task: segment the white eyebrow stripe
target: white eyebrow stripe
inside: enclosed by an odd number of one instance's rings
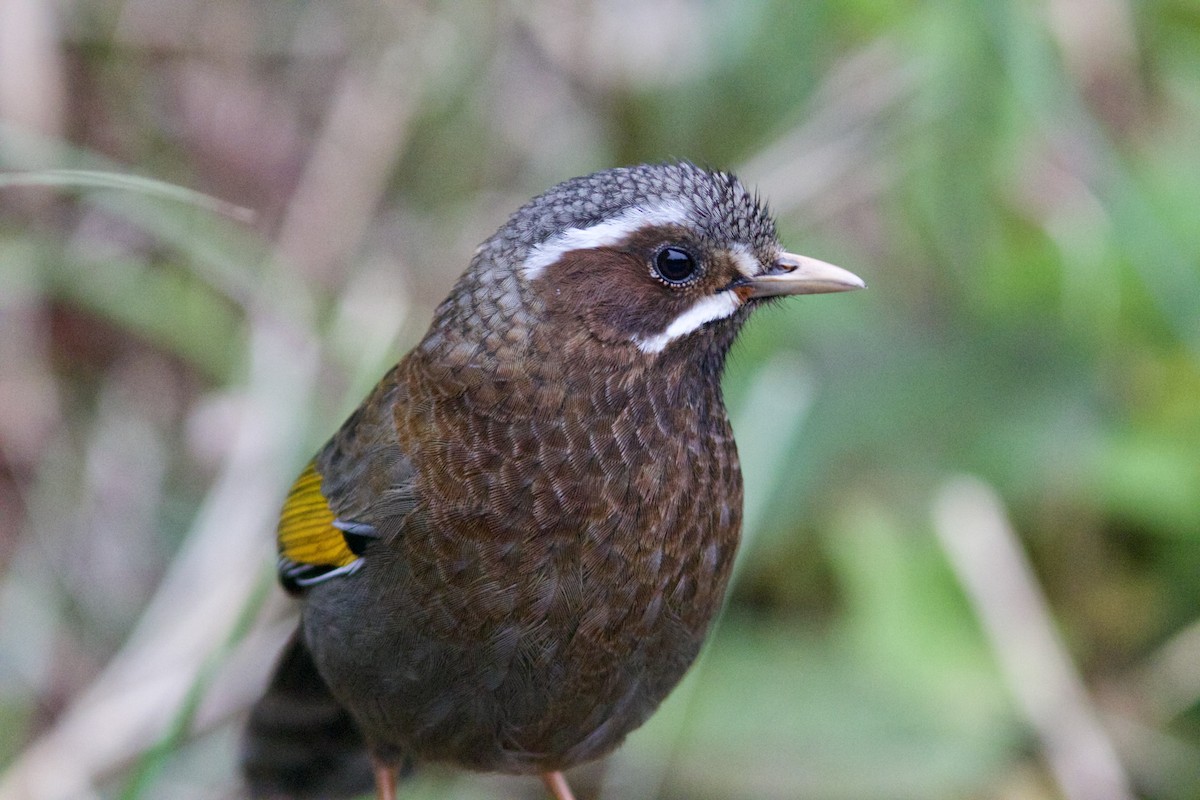
[[[670,199],[649,206],[635,206],[627,209],[618,215],[586,228],[568,228],[532,248],[519,269],[528,281],[534,280],[541,276],[547,267],[556,262],[567,252],[615,245],[627,239],[631,234],[644,227],[654,225],[685,225],[690,221],[690,215],[686,206],[678,200]]]
[[[730,289],[717,294],[702,298],[681,314],[661,333],[648,337],[634,337],[635,344],[644,352],[653,354],[661,352],[671,342],[693,332],[709,322],[728,317],[735,313],[742,304],[741,299]]]
[[[754,277],[762,272],[760,264],[757,258],[746,244],[736,243],[728,250],[735,266],[741,274],[748,278]]]

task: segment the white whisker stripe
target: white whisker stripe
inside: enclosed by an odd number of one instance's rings
[[[728,317],[735,313],[741,305],[741,300],[733,291],[727,290],[717,294],[702,298],[681,314],[661,333],[650,337],[635,337],[634,341],[640,350],[647,353],[659,353],[671,342],[693,332],[709,322]]]
[[[556,262],[567,252],[584,249],[590,249],[618,244],[640,229],[652,225],[687,225],[690,217],[687,207],[681,201],[670,199],[653,206],[637,206],[630,208],[611,218],[585,228],[568,228],[532,248],[521,266],[521,271],[527,280],[534,280],[541,276],[547,267]]]

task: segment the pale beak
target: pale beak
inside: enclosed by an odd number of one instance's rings
[[[839,292],[865,288],[865,282],[855,274],[834,265],[809,257],[783,252],[763,274],[749,278],[743,286],[750,290],[747,299],[777,296]]]

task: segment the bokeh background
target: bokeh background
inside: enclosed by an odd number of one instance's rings
[[[1200,12],[1196,0],[946,0],[931,2],[740,0],[527,0],[505,3],[380,0],[0,0],[0,796],[7,798],[233,798],[239,793],[234,763],[241,715],[262,684],[295,613],[272,583],[272,521],[291,477],[387,367],[417,339],[474,247],[527,198],[562,179],[612,165],[680,158],[736,170],[770,199],[787,246],[862,274],[868,292],[790,300],[758,315],[733,354],[725,383],[748,479],[746,538],[726,613],[701,662],[658,715],[610,760],[572,775],[581,798],[787,799],[1190,800],[1200,796]],[[535,781],[424,768],[404,788],[404,798],[540,798]]]

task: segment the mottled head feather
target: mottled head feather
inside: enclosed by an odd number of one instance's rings
[[[608,169],[562,182],[520,207],[499,230],[479,247],[469,268],[445,302],[437,310],[432,329],[421,346],[424,351],[436,350],[455,361],[474,362],[481,353],[488,360],[502,359],[521,342],[513,333],[535,323],[536,313],[528,286],[553,259],[554,247],[567,248],[576,241],[583,248],[602,240],[609,222],[617,234],[640,219],[658,224],[668,221],[685,225],[702,243],[746,253],[769,254],[778,249],[776,228],[767,208],[730,173],[703,169],[686,161]],[[550,247],[550,253],[539,256],[538,247]]]
[[[713,243],[741,243],[755,250],[769,248],[776,240],[775,224],[765,206],[730,173],[706,170],[687,162],[615,168],[565,181],[533,199],[513,214],[505,225],[482,246],[481,250],[508,259],[496,259],[497,263],[522,263],[529,249],[571,228],[589,228],[635,207],[650,208],[662,206],[664,202],[681,204],[699,231]]]

